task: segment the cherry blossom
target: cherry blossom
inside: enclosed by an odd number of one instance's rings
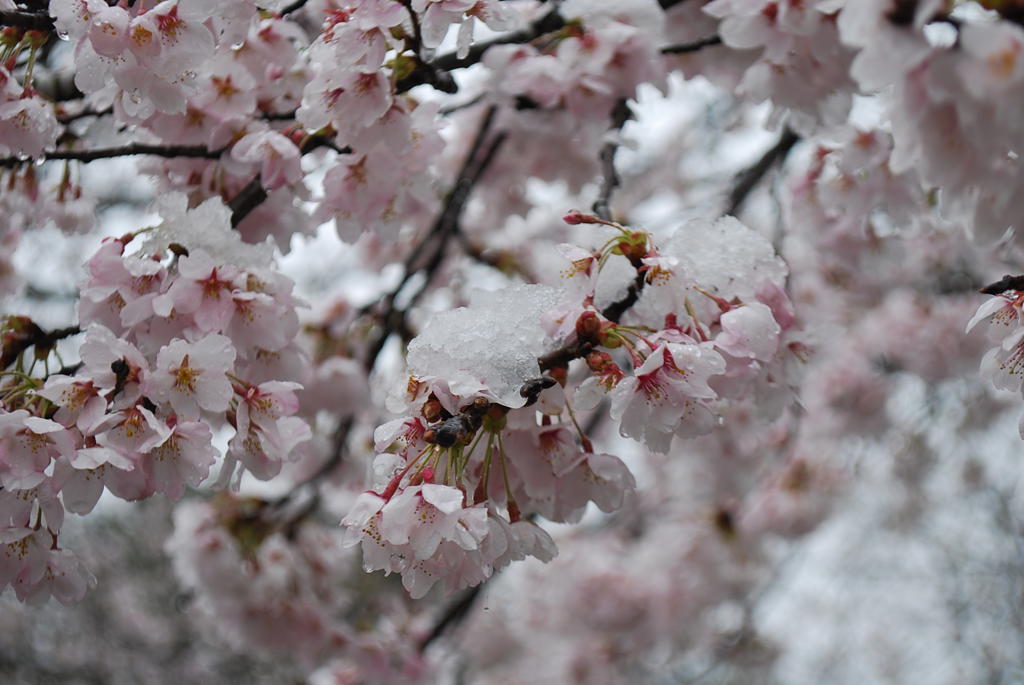
[[[0,0],[0,295],[0,587],[22,602],[100,602],[60,620],[5,606],[14,680],[79,672],[110,680],[159,662],[168,679],[235,678],[250,657],[276,680],[375,684],[538,681],[611,684],[710,679],[755,682],[934,681],[936,672],[998,677],[1020,670],[1019,650],[1003,616],[1016,611],[1012,575],[1018,439],[1023,436],[1020,242],[1024,28],[1014,3],[880,0],[572,0],[160,1]],[[102,546],[115,527],[161,556],[158,516],[174,520],[165,551],[178,579],[173,622],[131,607],[151,597],[146,564]],[[123,661],[109,658],[105,626],[139,638]],[[922,639],[922,650],[879,650],[909,624]],[[904,573],[912,565],[914,587],[857,595]],[[174,632],[198,621],[204,639]],[[40,634],[69,648],[40,651]],[[898,621],[901,601],[923,604]]]
[[[162,401],[169,402],[175,412],[184,416],[197,417],[200,409],[215,412],[227,409],[232,393],[228,372],[235,360],[236,353],[229,339],[220,335],[208,335],[194,343],[189,343],[183,340],[175,340],[161,350],[157,358],[157,369],[151,379],[151,391]]]

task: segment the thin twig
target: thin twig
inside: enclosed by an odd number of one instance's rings
[[[84,162],[90,162],[95,160],[140,155],[151,155],[168,158],[184,157],[214,159],[219,158],[226,148],[212,150],[204,146],[166,145],[131,143],[126,145],[117,147],[88,150],[58,150],[46,152],[33,160],[27,160],[14,157],[0,158],[0,167],[11,167],[20,165],[30,161],[41,161],[70,160]]]
[[[605,143],[600,152],[600,158],[602,166],[602,181],[598,196],[592,206],[592,210],[597,217],[608,222],[612,220],[609,204],[612,193],[619,185],[621,181],[614,164],[614,158],[619,146],[618,140]],[[612,112],[612,123],[611,130],[620,131],[626,122],[632,118],[632,112],[626,99],[620,99],[616,104]]]
[[[423,45],[422,31],[419,17],[413,9],[411,0],[399,0],[409,13],[413,29],[413,51],[418,60],[420,56]]]
[[[479,94],[466,102],[450,105],[439,110],[439,114],[442,116],[446,116],[458,111],[474,106],[483,101],[486,96],[485,92]]]
[[[488,146],[472,175],[465,180],[460,190],[460,197],[452,204],[457,204],[460,209],[459,213],[450,215],[447,224],[441,232],[436,249],[430,259],[421,270],[426,273],[426,278],[422,287],[412,295],[406,309],[412,306],[425,292],[431,278],[442,262],[451,239],[456,236],[461,234],[461,227],[459,221],[461,214],[461,209],[465,204],[470,192],[486,169],[487,169],[507,137],[504,132],[495,136]]]
[[[666,55],[685,54],[699,51],[707,47],[721,45],[723,41],[720,36],[714,35],[689,43],[675,45],[661,48],[661,53]]]
[[[58,122],[65,125],[74,121],[87,117],[99,117],[108,115],[112,113],[112,107],[108,107],[101,110],[92,109],[88,107],[77,113],[73,114],[66,113],[57,115]]]
[[[398,92],[404,92],[416,86],[429,82],[430,73],[447,72],[455,69],[467,67],[477,63],[488,49],[496,45],[515,43],[527,43],[542,35],[559,29],[565,26],[565,20],[557,13],[557,7],[533,23],[529,28],[475,44],[464,57],[459,57],[456,52],[447,53],[436,58],[427,65],[430,69],[418,70],[400,81],[395,87]]]

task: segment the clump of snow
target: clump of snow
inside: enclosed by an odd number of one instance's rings
[[[767,280],[781,286],[785,283],[788,270],[782,259],[777,256],[771,243],[763,236],[733,217],[726,216],[712,222],[704,219],[692,220],[680,227],[662,247],[662,254],[676,257],[679,261],[678,271],[687,281],[726,299],[737,297],[744,301],[753,301],[758,288]]]
[[[193,209],[189,209],[187,197],[181,193],[171,193],[157,199],[155,209],[163,219],[162,223],[146,236],[143,246],[143,252],[154,253],[164,252],[172,242],[181,245],[190,251],[203,250],[221,264],[230,264],[245,269],[269,267],[273,260],[274,244],[269,237],[264,243],[254,244],[244,242],[238,232],[231,228],[231,211],[219,197],[210,198]]]
[[[497,402],[509,407],[522,407],[526,400],[518,393],[524,383],[541,375],[537,357],[548,351],[552,344],[541,325],[540,318],[559,303],[560,291],[554,287],[530,284],[495,292],[475,292],[469,306],[435,314],[428,322],[421,333],[409,344],[407,359],[409,374],[418,377],[436,377],[446,380],[451,391],[460,396],[491,394]]]

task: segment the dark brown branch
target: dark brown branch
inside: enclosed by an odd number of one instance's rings
[[[0,25],[19,28],[26,30],[30,30],[47,32],[53,30],[55,26],[55,19],[45,12],[31,12],[15,10],[0,10]]]
[[[729,196],[729,201],[726,214],[735,215],[750,193],[754,189],[769,170],[778,162],[784,159],[800,139],[798,135],[791,130],[787,128],[774,146],[765,152],[763,156],[753,165],[737,175],[733,188]]]
[[[397,83],[396,90],[401,93],[421,84],[429,83],[431,74],[444,73],[455,69],[467,67],[479,62],[485,52],[491,47],[504,44],[529,42],[542,35],[559,29],[565,26],[565,22],[555,9],[552,10],[536,21],[528,28],[473,45],[465,57],[459,57],[456,52],[447,53],[436,58],[428,64],[426,69],[419,69]]]
[[[1024,275],[1014,275],[1007,274],[1003,278],[996,282],[983,287],[978,291],[983,294],[996,295],[1009,291],[1024,291]]]
[[[330,456],[318,468],[313,474],[271,503],[279,510],[290,503],[299,491],[316,485],[331,474],[343,461],[346,443],[355,421],[351,416],[340,422],[336,428],[332,437]],[[292,525],[313,512],[319,504],[320,496],[318,488],[313,487],[310,501],[299,511],[288,517],[287,525]]]
[[[287,112],[264,112],[259,115],[259,118],[268,121],[291,121],[295,119],[297,110],[294,109]]]
[[[30,347],[35,347],[35,353],[38,359],[44,357],[50,353],[56,345],[58,341],[81,333],[81,329],[77,325],[46,332],[27,316],[7,316],[2,318],[2,335],[0,335],[0,370],[6,369],[12,364]]]
[[[58,150],[45,153],[35,161],[70,160],[84,162],[90,162],[95,160],[140,155],[151,155],[168,158],[185,157],[213,159],[219,158],[225,149],[211,150],[204,146],[162,145],[132,143],[119,147],[88,150]],[[8,167],[17,166],[28,161],[14,157],[0,158],[0,167]]]
[[[396,309],[395,305],[397,298],[415,273],[425,272],[427,282],[443,260],[446,248],[452,236],[457,233],[462,211],[475,184],[489,165],[504,139],[504,135],[497,136],[485,150],[483,146],[493,124],[497,109],[492,105],[484,115],[454,184],[445,201],[444,207],[429,232],[410,253],[403,266],[403,277],[393,290],[382,299],[378,314],[382,325],[382,330],[375,340],[369,345],[365,362],[366,368],[372,368],[377,356],[391,334],[404,328],[405,311]],[[369,313],[369,308],[364,308],[363,314]]]
[[[421,270],[426,273],[427,278],[422,288],[414,294],[410,301],[411,306],[425,291],[426,284],[437,270],[443,260],[448,246],[452,237],[461,233],[459,222],[461,217],[461,212],[465,205],[472,188],[476,185],[481,175],[490,165],[507,136],[504,132],[495,136],[486,149],[471,175],[463,179],[456,189],[455,195],[448,206],[448,213],[441,215],[445,223],[439,229],[437,233],[440,237],[436,248],[428,261]]]
[[[110,107],[100,110],[91,109],[87,107],[81,111],[73,114],[64,113],[56,115],[58,122],[65,125],[77,120],[88,117],[99,117],[109,115],[114,110]]]
[[[661,54],[672,55],[691,53],[699,51],[707,47],[714,46],[722,44],[722,40],[719,36],[714,35],[689,43],[670,46],[661,49]]]
[[[236,196],[229,201],[228,206],[232,211],[231,224],[234,229],[264,201],[268,198],[268,194],[262,183],[261,177],[258,173]]]
[[[618,322],[622,315],[637,302],[646,282],[646,274],[638,272],[634,281],[629,287],[626,295],[621,299],[611,304],[602,311],[602,315],[608,320]]]
[[[279,14],[283,17],[295,12],[299,10],[307,4],[308,0],[296,0],[280,10]]]
[[[428,634],[420,641],[419,648],[421,652],[437,639],[443,635],[450,626],[456,625],[464,619],[481,593],[484,587],[483,583],[466,591],[460,598],[449,605]]]
[[[446,116],[458,111],[472,107],[482,102],[487,94],[481,93],[465,102],[444,107],[439,110],[439,114],[442,116]]]
[[[573,342],[556,349],[538,358],[538,365],[542,371],[548,371],[558,367],[565,366],[572,360],[586,356],[592,349],[592,345],[585,343]]]
[[[258,173],[237,195],[228,202],[228,207],[232,210],[231,223],[232,227],[236,227],[264,201],[269,197],[267,191],[263,186],[261,177]],[[300,154],[304,155],[317,148],[324,146],[331,147],[341,154],[351,153],[351,148],[337,148],[329,138],[322,136],[309,136],[300,147]]]
[[[73,292],[61,292],[39,287],[30,283],[25,286],[22,294],[27,298],[46,301],[46,300],[57,301],[72,302],[78,299],[78,294]]]
[[[411,22],[413,27],[413,42],[414,40],[413,50],[414,54],[419,58],[423,44],[422,31],[419,17],[413,9],[411,0],[399,0],[409,13]]]
[[[619,185],[621,181],[614,164],[614,158],[619,146],[618,142],[610,141],[604,144],[600,152],[600,158],[602,166],[602,181],[598,196],[592,206],[592,210],[596,216],[603,220],[608,221],[612,220],[609,204],[612,193]],[[620,99],[612,111],[612,130],[620,131],[626,122],[632,118],[632,112],[629,107],[627,99]]]
[[[480,61],[484,53],[493,46],[518,43],[528,43],[543,35],[557,31],[566,26],[566,20],[560,15],[556,6],[525,29],[474,44],[463,58],[453,51],[437,57],[428,64],[436,72],[445,72],[474,65]],[[397,92],[404,92],[415,86],[427,83],[424,73],[417,72],[397,83]],[[663,9],[668,9],[687,0],[658,0]]]

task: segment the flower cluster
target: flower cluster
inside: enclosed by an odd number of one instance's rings
[[[185,587],[197,593],[196,609],[215,621],[237,647],[255,646],[314,665],[352,637],[344,624],[331,615],[351,602],[346,593],[339,591],[338,579],[351,559],[338,545],[338,539],[315,525],[304,525],[287,535],[267,525],[262,514],[267,504],[258,500],[233,497],[224,492],[210,502],[184,502],[175,510],[175,531],[165,544]]]
[[[1006,276],[1004,280],[991,286],[983,291],[995,295],[980,306],[967,325],[966,332],[970,331],[981,322],[988,322],[986,334],[989,341],[998,345],[987,352],[981,363],[981,374],[990,379],[996,388],[1014,392],[1022,392],[1022,375],[1024,371],[1024,321],[1021,316],[1024,303],[1024,284],[1020,283],[1020,277]],[[1020,436],[1024,439],[1024,416],[1020,423]]]
[[[0,155],[38,156],[46,149],[52,148],[61,130],[52,107],[28,85],[21,85],[4,66],[0,66]]]
[[[520,286],[498,293],[479,293],[467,307],[435,315],[408,348],[409,381],[403,392],[392,398],[391,408],[405,415],[376,429],[377,469],[386,476],[377,489],[362,494],[344,521],[351,544],[362,543],[365,568],[399,572],[414,597],[422,596],[440,579],[449,591],[481,582],[514,557],[550,558],[555,548],[545,532],[520,517],[534,514],[556,522],[577,522],[590,501],[607,513],[619,509],[636,482],[618,457],[597,453],[576,419],[576,411],[594,410],[607,395],[612,418],[621,433],[657,452],[667,452],[674,436],[691,437],[712,432],[724,406],[756,396],[766,418],[775,418],[788,403],[795,378],[785,365],[801,359],[804,351],[792,306],[782,288],[786,270],[765,240],[733,218],[684,226],[659,249],[651,234],[573,211],[564,219],[571,225],[587,224],[612,233],[595,251],[565,244],[561,250],[569,262],[560,286]],[[620,323],[616,304],[597,308],[609,263],[633,268],[636,314]],[[569,364],[581,359],[589,373],[569,394]]]
[[[715,0],[704,5],[704,12],[720,19],[719,34],[725,45],[740,51],[761,51],[745,70],[735,90],[754,101],[770,100],[776,108],[775,119],[787,121],[790,126],[802,132],[812,132],[819,124],[830,126],[845,122],[850,107],[854,86],[849,74],[853,52],[841,43],[836,25],[836,12],[840,4],[832,0],[814,0],[807,2],[764,0]]]
[[[298,383],[276,379],[298,377],[304,361],[294,341],[299,326],[290,281],[269,268],[269,246],[245,246],[228,227],[228,210],[215,199],[189,210],[183,197],[171,196],[159,206],[165,220],[143,239],[138,233],[107,240],[87,263],[89,273],[82,289],[81,320],[86,329],[77,373],[63,370],[38,379],[22,366],[5,381],[0,474],[7,561],[21,564],[3,578],[27,595],[45,591],[44,577],[56,582],[44,565],[66,558],[56,543],[65,510],[82,515],[91,511],[105,489],[121,499],[138,500],[160,492],[175,500],[207,478],[219,452],[212,444],[214,432],[226,423],[235,429],[219,478],[223,483],[247,470],[262,480],[278,474],[284,461],[296,457],[295,447],[310,438],[310,429],[296,414]],[[13,353],[35,344],[35,360],[46,360],[54,344],[28,319],[7,319],[6,332]],[[42,533],[52,536],[53,554],[33,554]],[[27,342],[20,348],[12,346],[19,338]],[[127,250],[142,241],[139,251]]]
[[[126,117],[144,120],[156,112],[175,113],[184,112],[188,96],[197,90],[196,75],[213,55],[217,34],[205,23],[217,14],[210,5],[192,0],[166,0],[145,11],[131,10],[119,5],[110,6],[100,0],[52,0],[51,7],[59,31],[74,43],[79,68],[76,73],[76,85],[97,104],[115,104]],[[249,5],[250,12],[255,12],[255,5]],[[218,22],[229,23],[233,17]]]

